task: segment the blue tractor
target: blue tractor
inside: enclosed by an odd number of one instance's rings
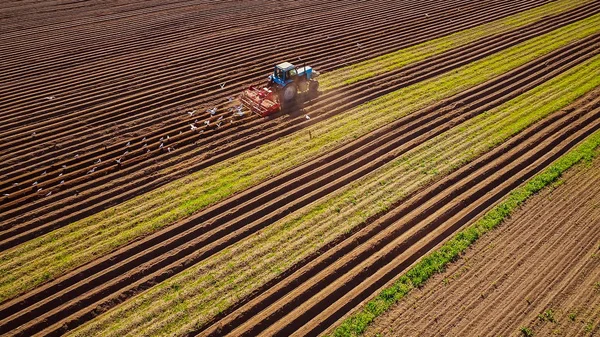
[[[242,102],[253,111],[263,116],[270,115],[296,103],[299,97],[311,98],[317,96],[319,83],[316,79],[320,74],[308,66],[297,67],[288,62],[284,62],[275,66],[273,74],[269,75],[269,80],[268,85],[264,88],[259,88],[251,87],[244,92],[242,96]]]

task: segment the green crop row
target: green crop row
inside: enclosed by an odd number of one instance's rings
[[[361,81],[380,74],[399,69],[405,66],[442,53],[455,48],[463,46],[482,38],[507,32],[541,20],[545,17],[559,14],[578,7],[590,2],[590,0],[577,1],[567,0],[553,2],[498,20],[425,42],[371,59],[334,70],[321,76],[320,85],[323,90],[329,90]]]
[[[432,139],[349,185],[291,214],[254,235],[203,261],[82,327],[73,333],[78,336],[92,335],[117,336],[128,334],[144,336],[181,334],[203,324],[220,312],[335,238],[360,224],[373,215],[384,212],[392,205],[423,186],[434,182],[501,143],[530,125],[565,106],[600,84],[600,56],[596,56],[514,99],[498,107],[473,118]],[[398,99],[387,103],[382,112],[392,112],[405,103]]]
[[[487,213],[478,221],[461,231],[441,247],[430,253],[398,279],[389,287],[380,292],[375,298],[367,303],[360,311],[344,320],[333,332],[331,336],[340,337],[361,335],[374,320],[385,312],[413,289],[421,286],[433,275],[443,272],[448,263],[456,260],[474,243],[483,235],[497,227],[529,198],[557,180],[563,173],[574,165],[582,161],[589,161],[599,154],[597,150],[600,145],[600,131],[597,131],[578,146],[560,158],[542,172],[531,179],[523,186],[515,190],[503,201]]]
[[[329,151],[428,105],[479,84],[572,42],[600,31],[600,14],[535,38],[453,71],[391,93],[320,123],[313,125],[303,132],[298,132],[202,170],[143,195],[39,237],[6,251],[0,253],[0,302],[14,297],[130,242],[150,234],[177,221],[185,218],[206,207]],[[397,105],[397,109],[383,109],[391,104]]]

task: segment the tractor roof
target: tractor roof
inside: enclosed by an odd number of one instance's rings
[[[278,64],[277,67],[283,69],[283,70],[287,70],[291,68],[294,68],[294,65],[288,62],[285,62]]]

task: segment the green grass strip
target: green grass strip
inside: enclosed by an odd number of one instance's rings
[[[397,280],[390,288],[385,289],[372,300],[367,303],[362,310],[343,321],[330,336],[341,337],[361,335],[373,321],[400,300],[414,288],[422,286],[431,276],[444,271],[447,264],[459,258],[478,238],[497,227],[521,205],[530,197],[555,181],[567,170],[581,161],[591,161],[597,154],[596,150],[600,144],[600,131],[596,131],[579,145],[564,155],[521,187],[513,191],[508,197],[473,224],[461,231],[443,246],[426,256]]]
[[[477,85],[579,39],[600,32],[600,13],[515,46],[447,73],[388,94],[349,111],[312,126],[303,131],[282,138],[202,170],[143,195],[34,239],[4,252],[0,253],[0,302],[18,295],[134,240],[154,232],[177,221],[187,217],[204,208],[329,151],[426,106]]]
[[[380,74],[388,72],[442,53],[457,47],[463,46],[482,38],[504,33],[539,21],[545,17],[559,14],[578,7],[590,2],[590,0],[581,0],[577,1],[567,0],[562,0],[550,3],[498,20],[475,27],[457,32],[447,36],[435,39],[406,48],[329,72],[324,74],[320,78],[320,87],[325,91],[361,81]]]
[[[220,312],[335,238],[362,223],[368,218],[384,211],[407,195],[434,182],[500,144],[529,126],[568,105],[600,84],[600,55],[597,55],[511,100],[497,107],[468,120],[411,150],[367,175],[272,224],[255,234],[200,262],[73,332],[75,336],[101,335],[108,337],[131,335],[157,336],[185,334],[186,329],[200,326]]]

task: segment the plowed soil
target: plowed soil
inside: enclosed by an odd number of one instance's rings
[[[0,136],[4,140],[0,152],[0,193],[5,194],[0,200],[0,249],[4,249],[144,193],[182,176],[316,122],[287,116],[271,119],[259,119],[248,116],[217,129],[216,122],[204,127],[202,121],[230,115],[222,109],[213,118],[204,110],[213,106],[223,107],[228,96],[237,95],[249,83],[263,80],[274,62],[296,59],[300,55],[316,69],[326,71],[504,17],[549,2],[542,0],[491,4],[475,1],[459,0],[441,4],[435,1],[417,4],[388,1],[362,2],[348,0],[329,5],[311,1],[287,3],[271,7],[254,1],[241,7],[233,1],[215,3],[196,1],[159,5],[149,2],[144,10],[122,6],[115,12],[126,11],[93,19],[78,18],[68,23],[51,23],[26,16],[17,22],[7,22],[7,30],[11,24],[36,27],[6,32],[1,38],[4,47],[0,52],[4,72],[0,73],[1,95]],[[466,60],[485,56],[481,49],[493,50],[494,42],[481,41],[478,52],[471,50],[432,63],[433,68],[419,67],[418,80],[436,75],[435,69],[461,66]],[[346,96],[345,103],[358,104],[398,85],[374,83],[389,83],[390,74],[363,83]],[[296,37],[305,31],[281,23],[282,30],[269,29],[267,22],[280,22],[278,11],[293,11],[298,20],[306,19],[311,41],[298,44]],[[346,93],[331,92],[312,116],[317,116],[342,104],[339,99]],[[73,9],[95,15],[103,5],[99,3],[93,6]],[[189,132],[189,125],[198,119],[204,134]],[[57,10],[49,4],[40,3],[40,12]],[[272,40],[282,45],[275,55],[272,51]],[[170,139],[161,150],[160,139],[168,135]],[[325,116],[331,116],[348,108],[347,104]],[[368,87],[376,88],[379,93],[364,93]],[[119,31],[118,38],[106,38],[113,31]],[[198,109],[194,117],[186,115],[190,109]],[[243,70],[232,73],[231,67]],[[373,17],[368,23],[356,24]],[[588,15],[597,9],[588,8]]]
[[[532,198],[502,226],[480,239],[460,260],[451,264],[445,272],[434,277],[421,289],[414,290],[392,310],[377,319],[367,332],[367,336],[522,336],[521,328],[530,328],[535,336],[593,336],[600,332],[600,168],[600,159],[595,159],[591,165],[580,165],[567,172],[558,186],[548,188]],[[553,313],[544,315],[549,309]]]
[[[0,4],[0,67],[0,137],[3,141],[0,156],[0,252],[13,247],[198,170],[298,130],[390,92],[449,71],[600,12],[600,2],[592,2],[581,7],[502,34],[483,38],[411,65],[326,93],[308,104],[302,114],[278,115],[264,120],[250,115],[222,127],[203,127],[204,134],[189,132],[190,123],[226,116],[224,101],[247,85],[261,80],[274,62],[302,58],[321,71],[327,71],[533,8],[550,1],[480,1],[466,0],[413,2],[340,0],[334,3],[305,0],[266,6],[264,1],[170,1],[131,4],[127,1],[77,3],[8,1]],[[440,134],[510,100],[600,53],[600,35],[593,35],[553,51],[525,65],[401,119],[319,157],[72,270],[0,305],[0,332],[15,335],[59,335],[77,327],[156,284],[233,245],[299,209],[359,179]],[[600,127],[600,96],[597,89],[584,101],[539,122],[487,154],[423,190],[419,190],[407,200],[312,255],[193,332],[207,335],[290,335],[297,331],[310,335],[322,332],[422,255]],[[288,26],[282,12],[293,13],[306,26]],[[212,118],[205,110],[213,105],[222,109]],[[166,135],[170,136],[168,151],[159,147]],[[195,116],[186,114],[191,109],[198,109]],[[314,118],[305,121],[306,111]]]

